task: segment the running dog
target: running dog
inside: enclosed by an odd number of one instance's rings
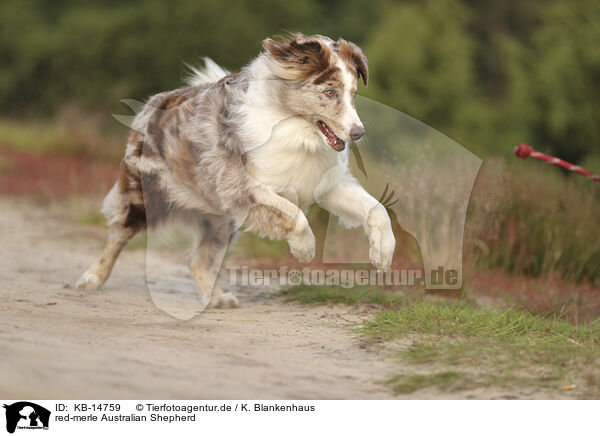
[[[369,77],[366,57],[358,46],[341,38],[335,41],[327,37],[293,34],[283,37],[268,38],[263,41],[263,52],[239,72],[229,73],[207,58],[205,69],[195,70],[188,87],[153,95],[134,119],[117,181],[104,200],[103,211],[110,229],[107,244],[99,259],[78,279],[77,288],[96,291],[107,279],[121,250],[136,233],[167,219],[181,219],[196,230],[197,238],[190,263],[192,276],[208,307],[235,307],[239,302],[230,292],[223,292],[214,282],[232,235],[239,230],[252,231],[263,237],[287,240],[292,254],[301,262],[311,262],[315,253],[315,238],[303,212],[316,203],[339,217],[346,227],[363,226],[370,243],[370,259],[376,268],[386,270],[390,266],[396,244],[387,210],[362,187],[349,171],[347,142],[360,140],[366,134],[354,104],[360,78],[367,86]]]

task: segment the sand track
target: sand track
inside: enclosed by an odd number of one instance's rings
[[[153,305],[145,285],[145,250],[125,251],[109,280],[100,291],[87,293],[72,288],[73,283],[99,253],[106,233],[101,229],[68,224],[58,213],[21,201],[1,200],[0,205],[0,242],[2,257],[0,268],[0,345],[3,357],[0,361],[0,397],[5,398],[186,398],[219,399],[223,398],[282,399],[389,398],[392,394],[380,383],[394,368],[380,351],[361,348],[358,340],[347,329],[367,316],[346,308],[311,308],[284,303],[267,290],[236,290],[242,306],[233,310],[210,310],[190,321],[182,321],[168,316]],[[166,258],[163,267],[165,276],[171,276],[183,266]]]

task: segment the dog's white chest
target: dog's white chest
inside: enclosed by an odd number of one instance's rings
[[[291,150],[287,148],[271,147],[266,145],[251,152],[249,163],[249,173],[260,182],[269,186],[276,192],[304,209],[314,203],[320,192],[328,190],[335,182],[334,175],[342,171],[336,171],[341,164],[334,153],[308,152],[302,148]]]

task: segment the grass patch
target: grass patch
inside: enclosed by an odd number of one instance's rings
[[[396,375],[390,378],[388,381],[391,385],[393,390],[396,394],[408,394],[427,387],[435,387],[444,390],[449,390],[457,385],[463,377],[463,375],[452,371],[444,371],[426,375],[416,374],[408,375],[402,374]]]
[[[404,372],[390,381],[394,391],[405,393],[431,386],[446,390],[451,386],[461,389],[492,386],[506,388],[529,386],[559,389],[564,385],[575,384],[580,394],[586,397],[599,397],[598,382],[600,375],[600,320],[575,326],[557,318],[548,318],[512,309],[502,310],[477,307],[469,303],[422,300],[410,302],[398,310],[386,310],[376,315],[374,320],[366,323],[359,329],[368,340],[380,342],[409,337],[417,337],[396,353],[402,361],[423,368],[433,369],[442,367],[444,371],[423,376]]]
[[[358,286],[353,288],[345,289],[340,287],[326,286],[309,286],[299,285],[290,287],[282,291],[282,295],[284,295],[288,301],[296,301],[305,304],[344,304],[349,305],[368,304],[391,308],[396,308],[406,303],[410,297],[394,293],[388,293],[376,288]]]
[[[585,323],[576,326],[556,318],[547,318],[510,308],[503,311],[492,308],[481,308],[465,302],[442,302],[423,300],[413,301],[401,310],[395,311],[385,311],[377,315],[375,320],[364,328],[365,333],[389,340],[408,333],[420,333],[434,335],[464,336],[473,339],[494,339],[499,340],[519,338],[532,338],[571,343],[575,341],[579,343],[596,344],[600,341],[600,320],[593,323]]]
[[[368,304],[380,306],[383,310],[377,313],[373,319],[358,326],[356,331],[368,342],[388,345],[396,350],[392,353],[402,364],[403,370],[387,380],[394,392],[404,394],[431,387],[446,391],[455,391],[480,387],[490,387],[512,389],[533,387],[560,390],[562,386],[577,385],[572,394],[585,398],[600,398],[600,320],[574,325],[556,316],[542,316],[511,308],[504,310],[478,306],[468,301],[440,300],[421,295],[399,295],[368,287],[347,289],[324,286],[296,286],[283,291],[283,295],[289,300],[312,304]]]

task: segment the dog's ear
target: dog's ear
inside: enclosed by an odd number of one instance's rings
[[[344,58],[348,63],[354,67],[359,78],[361,77],[366,87],[368,85],[368,80],[369,76],[368,69],[368,60],[359,47],[353,43],[340,38],[337,42],[338,48],[338,52],[342,58]]]
[[[274,58],[283,63],[292,62],[304,64],[310,61],[311,57],[317,56],[323,48],[322,44],[316,39],[309,38],[300,33],[296,33],[285,36],[276,36],[272,38],[268,38],[263,41],[263,48]]]
[[[329,67],[330,59],[330,52],[329,48],[316,38],[307,37],[297,32],[286,37],[278,36],[272,38],[268,38],[263,41],[263,46],[267,53],[274,59],[287,68],[292,69],[299,73],[300,79],[307,79],[312,76],[316,77]]]

